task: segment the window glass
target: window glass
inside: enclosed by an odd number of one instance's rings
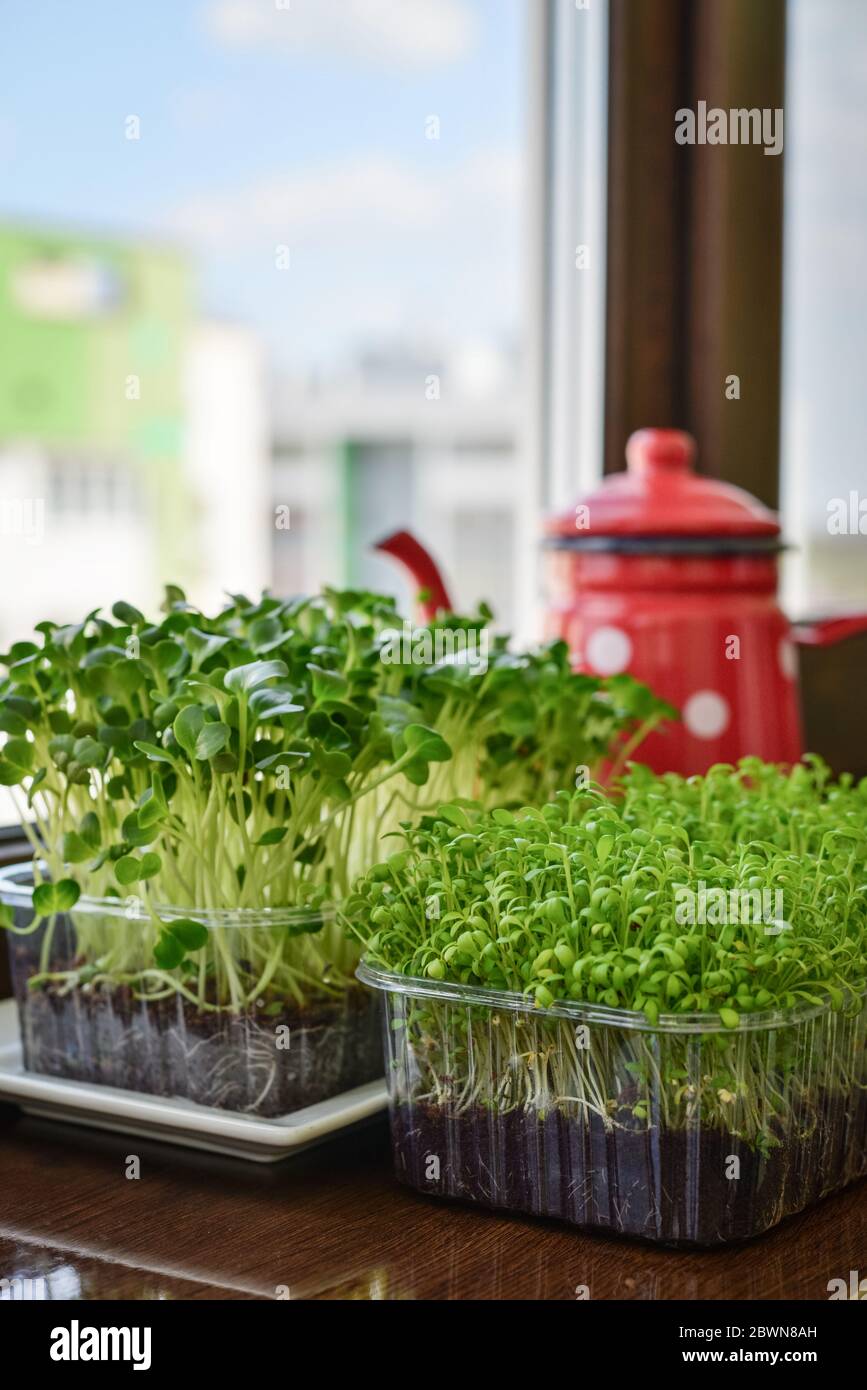
[[[867,7],[858,0],[790,0],[788,11],[788,57],[785,142],[786,178],[783,452],[784,515],[788,539],[799,548],[786,561],[787,598],[796,617],[863,607],[867,601],[867,469],[864,440],[867,435],[867,392],[863,381],[867,354]]]
[[[411,597],[403,575],[369,547],[388,530],[410,526],[437,554],[460,606],[488,598],[506,622],[514,611],[516,470],[523,376],[525,88],[526,0],[151,0],[147,3],[6,0],[0,9],[3,85],[0,149],[0,642],[4,650],[41,620],[69,621],[120,597],[152,610],[167,579],[179,583],[202,605],[219,604],[224,591],[301,591],[323,583],[375,585]]]

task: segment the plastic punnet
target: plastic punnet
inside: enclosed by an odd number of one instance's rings
[[[397,1178],[422,1192],[566,1221],[581,1227],[669,1243],[713,1245],[758,1234],[867,1172],[867,1004],[851,995],[840,1009],[808,1003],[791,1010],[742,1015],[737,1028],[726,1028],[716,1014],[661,1015],[653,1026],[642,1013],[569,1002],[542,1009],[522,994],[409,978],[361,962],[358,978],[383,993],[393,1150]]]

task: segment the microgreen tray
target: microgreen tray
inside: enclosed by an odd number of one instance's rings
[[[4,1000],[0,1002],[0,1098],[15,1103],[28,1114],[45,1119],[144,1138],[261,1163],[275,1162],[295,1155],[327,1140],[331,1136],[373,1120],[387,1104],[385,1082],[375,1081],[280,1117],[260,1119],[194,1103],[33,1073],[24,1068],[15,1001]]]
[[[667,1243],[709,1246],[756,1235],[867,1172],[867,1002],[850,994],[839,1007],[814,1003],[741,1015],[736,1027],[724,1025],[718,1014],[661,1014],[652,1024],[644,1013],[567,1000],[546,1008],[518,993],[402,976],[362,962],[357,977],[384,995],[386,1050],[394,1160],[398,1179],[422,1192],[570,1222],[579,1227]]]
[[[8,942],[13,987],[18,1006],[24,1065],[32,1073],[193,1102],[204,1107],[262,1118],[285,1116],[380,1078],[383,1073],[376,1002],[354,983],[313,998],[293,996],[286,958],[300,935],[322,927],[322,914],[298,909],[211,911],[161,909],[161,932],[180,922],[201,932],[193,964],[170,971],[154,965],[154,940],[157,930],[139,901],[81,896],[72,907],[38,919],[34,914],[32,866],[25,864],[0,869],[0,899],[14,914]]]

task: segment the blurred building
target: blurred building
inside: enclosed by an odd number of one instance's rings
[[[274,505],[290,523],[274,527],[274,585],[276,592],[303,592],[324,582],[395,591],[409,612],[414,585],[403,580],[393,561],[372,552],[373,543],[398,529],[411,529],[438,560],[455,604],[466,610],[485,598],[495,610],[498,627],[511,628],[516,617],[515,556],[519,500],[521,400],[509,371],[483,370],[477,357],[475,374],[434,363],[399,353],[363,355],[353,376],[325,385],[279,383],[273,401]]]
[[[255,339],[242,329],[200,322],[196,315],[191,274],[183,256],[171,248],[0,225],[0,641],[27,636],[35,622],[47,617],[63,621],[121,597],[152,609],[167,578],[188,586],[203,601],[213,602],[225,588],[257,588],[268,582],[268,451],[261,364]]]
[[[259,338],[244,327],[199,319],[188,262],[175,248],[0,226],[0,643],[27,636],[40,619],[70,620],[121,597],[152,611],[166,580],[181,583],[202,606],[218,606],[226,591],[301,593],[328,583],[385,589],[410,606],[414,587],[370,547],[392,530],[410,527],[437,557],[459,607],[489,600],[502,627],[514,623],[520,407],[513,361],[490,349],[467,349],[448,364],[431,352],[393,349],[362,352],[350,373],[326,384],[281,383],[267,404]]]

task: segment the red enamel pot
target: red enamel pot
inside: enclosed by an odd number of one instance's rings
[[[626,471],[612,476],[565,515],[551,519],[546,529],[548,595],[547,635],[567,640],[578,668],[603,676],[628,671],[682,711],[681,723],[649,737],[639,756],[656,770],[698,774],[717,762],[733,762],[747,754],[791,764],[803,755],[798,678],[798,644],[824,645],[867,630],[867,613],[793,628],[777,601],[780,525],[777,516],[743,490],[694,473],[695,442],[688,434],[671,430],[642,430],[628,440]]]

